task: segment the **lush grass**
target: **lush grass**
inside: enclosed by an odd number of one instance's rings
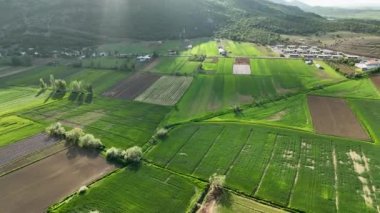
[[[262,212],[269,213],[277,213],[286,212],[286,211],[266,205],[260,203],[255,201],[248,198],[242,197],[232,193],[226,191],[223,195],[220,202],[218,203],[217,212],[224,213],[233,213],[237,212],[242,213]]]
[[[380,93],[377,89],[372,83],[370,79],[362,79],[360,80],[351,80],[332,86],[324,88],[324,89],[313,92],[313,94],[328,96],[337,97],[358,98],[380,99]]]
[[[187,178],[181,177],[167,171],[143,164],[141,167],[135,170],[131,169],[124,169],[90,186],[90,189],[83,195],[74,195],[69,201],[65,202],[60,206],[51,212],[87,212],[93,210],[97,210],[101,212],[185,212],[189,210],[199,196],[204,185],[198,183],[196,184]]]
[[[93,58],[85,59],[81,61],[82,65],[82,67],[90,68],[105,69],[124,70],[131,70],[133,64],[135,59],[130,59],[111,57],[96,57],[98,58]]]
[[[249,57],[255,56],[259,56],[263,55],[261,51],[257,48],[256,44],[244,42],[237,42],[229,40],[223,40],[222,43],[224,48],[228,51],[228,55],[231,56],[251,56]]]
[[[158,59],[155,60],[159,60],[158,64],[148,71],[162,73],[167,74],[180,73],[187,74],[191,74],[195,72],[198,68],[200,64],[199,62],[193,62],[188,60],[188,57],[162,57]]]
[[[180,54],[185,55],[202,55],[213,56],[217,56],[219,55],[217,42],[215,41],[209,40],[205,40],[202,42],[197,42],[194,44],[192,49],[185,51],[184,51]]]
[[[114,147],[127,148],[136,145],[143,146],[150,138],[154,133],[158,125],[169,110],[169,108],[155,105],[133,102],[104,98],[96,98],[93,104],[78,105],[67,101],[56,102],[46,106],[24,113],[25,117],[43,122],[47,124],[59,121],[70,127],[77,126],[83,126],[87,132],[91,133],[102,140],[107,147],[116,146]]]
[[[334,212],[337,204],[340,211],[346,212],[352,209],[356,212],[374,212],[376,207],[380,202],[375,196],[376,192],[372,187],[379,188],[380,168],[376,166],[380,160],[378,157],[379,147],[373,144],[316,135],[311,133],[254,125],[244,125],[221,123],[204,123],[183,125],[172,130],[167,138],[150,151],[147,156],[148,159],[162,166],[207,180],[208,176],[214,173],[227,175],[227,187],[245,194],[267,200],[283,206],[294,208],[308,212]],[[362,195],[365,187],[369,189],[369,199],[372,199],[373,204],[367,206]],[[335,173],[338,178],[335,182]]]
[[[351,106],[356,113],[357,115],[365,126],[376,143],[380,143],[380,100],[375,100],[355,99],[351,99],[353,100],[349,100]]]
[[[296,96],[263,105],[250,108],[243,110],[240,114],[231,113],[213,118],[212,117],[211,121],[234,121],[247,122],[262,123],[274,125],[278,125],[288,127],[293,127],[311,131],[313,129],[310,115],[308,107],[307,100],[305,94]]]
[[[233,72],[233,65],[235,60],[232,58],[219,58],[218,62],[217,71],[218,74],[232,74]]]
[[[9,116],[7,117],[1,117],[0,120],[0,147],[5,146],[12,143],[34,135],[38,133],[43,131],[43,126],[36,123],[32,121],[15,116]]]
[[[22,88],[16,87],[18,88],[11,87],[13,88],[5,89],[1,89],[0,92],[0,115],[15,113],[19,111],[30,109],[34,107],[41,106],[52,101],[47,101],[47,94],[43,94],[37,97],[36,96],[39,90],[31,88],[25,88],[27,87]]]

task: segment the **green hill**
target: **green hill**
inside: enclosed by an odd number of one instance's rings
[[[327,21],[326,19],[312,13],[307,13],[296,7],[277,4],[261,0],[137,0],[0,0],[0,41],[4,44],[18,43],[51,46],[89,45],[122,38],[153,40],[188,38],[211,36],[216,33],[220,36],[242,40],[254,40],[258,42],[267,41],[268,33],[299,34],[315,33],[322,31],[356,29],[351,22],[343,25]],[[359,29],[372,33],[380,33],[378,22],[361,24]],[[277,35],[271,38],[276,39]]]

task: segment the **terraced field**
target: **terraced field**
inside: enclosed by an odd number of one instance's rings
[[[193,77],[181,77],[163,76],[152,85],[143,93],[134,100],[147,103],[162,105],[165,106],[171,106],[176,104],[187,90],[191,84]]]

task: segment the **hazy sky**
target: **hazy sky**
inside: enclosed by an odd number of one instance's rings
[[[325,6],[344,7],[367,7],[369,8],[374,6],[379,7],[380,7],[380,0],[298,0],[300,1],[310,5],[317,6]]]

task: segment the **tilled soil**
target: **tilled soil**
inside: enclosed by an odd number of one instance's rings
[[[6,175],[0,178],[0,187],[1,191],[0,202],[0,212],[19,212],[38,213],[45,212],[49,206],[61,200],[75,192],[82,186],[86,185],[100,178],[114,170],[115,166],[107,163],[105,159],[92,152],[81,150],[77,148],[70,148],[16,171]]]
[[[0,166],[4,165],[16,159],[45,148],[59,142],[58,140],[51,138],[44,134],[40,134],[35,136],[21,141],[16,143],[11,144],[7,146],[0,148]]]
[[[361,125],[354,114],[351,110],[347,104],[344,99],[326,97],[314,96],[308,96],[308,103],[312,117],[313,125],[317,133],[345,137],[354,139],[365,140],[369,141],[370,139],[367,133]]]
[[[139,72],[141,73],[137,73],[123,81],[110,90],[104,93],[105,96],[118,98],[130,100],[133,100],[141,94],[155,82],[160,78],[160,76],[156,74],[149,73],[143,72]]]

